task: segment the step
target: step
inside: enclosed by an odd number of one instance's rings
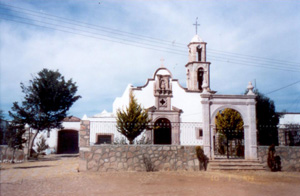
[[[210,160],[208,164],[208,170],[265,170],[265,168],[263,164],[262,164],[257,160],[252,160],[234,159],[216,159],[214,160]]]

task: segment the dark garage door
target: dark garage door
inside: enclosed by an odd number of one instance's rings
[[[70,154],[77,153],[79,152],[78,139],[78,131],[72,130],[63,130],[58,132],[58,146],[57,153],[60,154]]]

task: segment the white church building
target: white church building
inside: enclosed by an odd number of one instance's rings
[[[218,112],[226,108],[230,108],[239,112],[243,118],[244,126],[244,158],[249,160],[253,159],[257,159],[257,135],[256,124],[255,95],[252,91],[253,87],[250,82],[247,87],[249,91],[247,95],[221,95],[214,91],[210,87],[210,67],[211,63],[206,60],[206,43],[196,34],[188,45],[188,61],[185,66],[186,70],[186,87],[182,86],[179,82],[166,67],[162,66],[157,69],[151,78],[142,86],[136,86],[128,85],[121,97],[117,97],[113,104],[113,113],[104,112],[90,117],[85,116],[81,119],[90,121],[90,145],[96,145],[104,143],[112,143],[120,140],[124,137],[116,130],[116,113],[118,109],[121,109],[129,105],[129,101],[130,91],[134,94],[139,104],[148,109],[148,113],[154,125],[164,124],[164,127],[152,130],[147,130],[143,133],[146,138],[150,139],[153,144],[186,145],[198,145],[202,146],[206,155],[212,159],[215,157],[215,143],[216,139],[215,118]],[[139,136],[138,140],[143,136]]]

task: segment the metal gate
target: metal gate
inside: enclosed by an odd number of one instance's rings
[[[217,131],[213,139],[214,139],[214,154],[216,158],[239,159],[245,158],[244,157],[244,131],[242,130],[225,130],[219,131],[221,130]]]

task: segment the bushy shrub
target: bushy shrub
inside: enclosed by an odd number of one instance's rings
[[[143,145],[152,144],[152,141],[147,137],[146,137],[143,135],[140,140],[136,140],[135,144],[136,143],[138,145]]]
[[[195,148],[197,157],[199,161],[199,170],[202,170],[203,167],[205,171],[206,171],[209,158],[208,160],[208,158],[204,153],[204,152],[201,146],[196,146]]]
[[[42,152],[49,148],[49,146],[46,142],[46,139],[41,135],[39,139],[40,139],[38,143],[37,144],[37,151],[38,155],[42,154]]]
[[[151,172],[155,171],[154,163],[152,162],[151,158],[143,155],[143,162],[145,166],[147,172]]]
[[[269,148],[268,154],[268,158],[267,160],[268,166],[271,170],[272,171],[281,171],[281,160],[280,156],[275,156],[275,151],[276,153],[275,146],[273,143]]]
[[[113,143],[113,144],[118,145],[127,145],[128,144],[126,140],[127,139],[123,137],[122,136],[120,140],[120,138],[116,138]]]

